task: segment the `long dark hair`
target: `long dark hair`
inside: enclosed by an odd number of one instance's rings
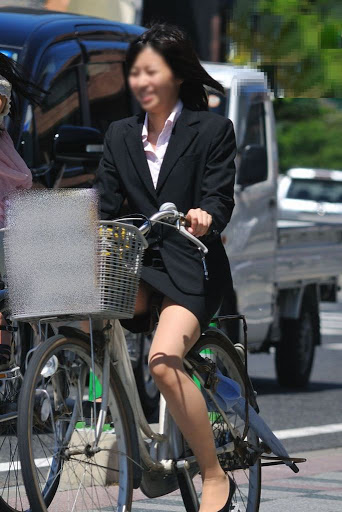
[[[212,78],[205,70],[202,66],[195,52],[192,44],[188,36],[179,28],[175,26],[166,24],[155,24],[149,29],[132,42],[128,50],[126,60],[127,72],[129,72],[138,54],[147,47],[150,47],[161,55],[170,67],[176,77],[183,80],[183,82],[180,87],[180,98],[183,102],[184,106],[192,110],[208,110],[208,100],[204,85],[208,86],[224,95],[224,90],[221,84]]]
[[[39,104],[41,100],[42,94],[46,92],[27,79],[26,74],[22,67],[16,63],[10,58],[0,52],[0,74],[12,84],[11,101],[11,110],[9,115],[14,119],[17,119],[19,112],[19,106],[14,95],[15,94],[18,98],[23,97],[27,99],[34,104]]]

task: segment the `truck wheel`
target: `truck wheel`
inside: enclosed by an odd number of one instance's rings
[[[134,372],[137,386],[142,406],[146,416],[152,415],[155,412],[159,405],[159,392],[157,387],[154,382],[149,370],[148,363],[148,356],[153,337],[149,335],[140,334],[141,350],[140,358],[137,366]]]
[[[310,301],[309,297],[304,299],[299,319],[281,319],[281,340],[276,347],[276,356],[275,358],[278,381],[280,385],[292,387],[304,387],[308,384],[313,363],[317,334],[315,330],[319,324],[319,313],[314,301]]]

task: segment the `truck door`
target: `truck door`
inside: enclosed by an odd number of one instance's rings
[[[227,240],[226,247],[231,262],[234,284],[237,294],[239,312],[246,315],[249,326],[249,341],[260,344],[266,337],[273,315],[276,237],[276,188],[277,162],[274,123],[272,105],[266,92],[250,85],[241,87],[236,98],[237,103],[235,124],[238,152],[236,160],[237,168],[237,181],[235,197],[236,205],[231,221],[224,234]]]

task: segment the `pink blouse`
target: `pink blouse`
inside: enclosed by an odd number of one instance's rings
[[[6,130],[2,129],[0,132],[0,229],[4,224],[4,212],[6,200],[9,194],[16,189],[30,188],[32,184],[32,176],[30,171],[23,160],[15,149],[11,138]]]
[[[146,112],[142,133],[142,140],[153,183],[155,188],[156,188],[160,170],[167,147],[171,136],[172,130],[183,108],[183,104],[181,100],[178,100],[173,110],[165,122],[164,127],[158,138],[156,146],[156,150],[154,150],[151,144],[147,139],[148,135],[148,115]]]
[[[3,117],[9,113],[10,105],[11,84],[4,78],[0,74],[0,95],[5,96],[7,99],[4,109],[0,113],[0,229],[4,224],[4,216],[5,204],[9,194],[16,189],[30,188],[32,184],[32,176],[30,171],[14,147],[12,140],[7,132],[4,128],[2,122]]]

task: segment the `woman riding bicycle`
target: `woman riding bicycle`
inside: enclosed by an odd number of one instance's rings
[[[28,168],[23,160],[14,147],[12,140],[4,126],[3,121],[5,116],[15,114],[15,110],[12,104],[12,111],[10,114],[11,106],[11,100],[13,100],[13,92],[26,98],[35,104],[37,101],[37,94],[39,90],[33,84],[26,80],[22,72],[12,60],[0,52],[0,228],[4,227],[5,211],[5,203],[10,193],[17,189],[30,188],[32,184],[32,179],[31,172]],[[0,369],[6,369],[9,365],[11,354],[10,341],[11,343],[11,334],[6,332],[0,331]],[[6,322],[1,312],[0,315],[0,326],[5,326]],[[3,271],[2,265],[3,261],[0,249],[0,278]],[[2,239],[0,239],[0,243],[2,246]]]
[[[236,148],[233,126],[230,120],[208,111],[208,101],[204,85],[223,93],[223,87],[208,75],[201,65],[188,39],[180,29],[165,25],[155,25],[131,44],[127,57],[128,80],[131,90],[144,111],[141,115],[111,123],[105,138],[104,154],[99,167],[96,184],[100,194],[102,219],[117,218],[122,204],[126,200],[130,212],[151,216],[164,202],[173,202],[179,211],[183,211],[189,223],[188,231],[197,237],[201,237],[210,250],[205,260],[193,245],[171,228],[160,225],[152,229],[149,239],[150,247],[146,252],[134,319],[123,324],[132,330],[146,330],[146,319],[150,318],[152,302],[159,301],[160,315],[149,356],[150,371],[166,401],[171,414],[197,458],[203,482],[201,512],[216,512],[222,509],[228,511],[235,486],[222,470],[217,457],[206,405],[202,394],[184,370],[183,358],[195,343],[220,306],[223,296],[232,287],[229,263],[219,235],[229,221],[234,207],[233,195],[235,171],[234,160]]]

